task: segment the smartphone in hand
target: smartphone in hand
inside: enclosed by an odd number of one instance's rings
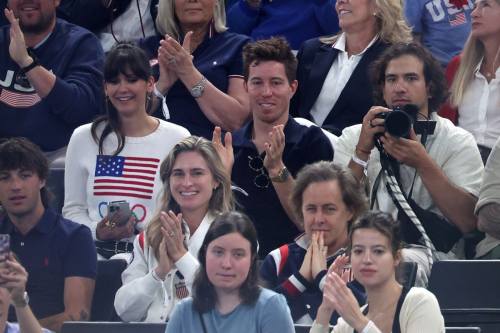
[[[108,216],[108,220],[111,222],[117,213],[121,212],[121,215],[118,221],[114,221],[118,227],[121,227],[125,225],[129,219],[132,213],[130,209],[130,206],[128,201],[124,200],[120,201],[115,201],[109,202],[107,206]]]
[[[0,234],[0,262],[7,260],[9,258],[10,250],[10,236],[7,234]]]

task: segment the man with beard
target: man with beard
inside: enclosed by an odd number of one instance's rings
[[[58,164],[63,163],[67,144],[74,129],[79,126],[88,122],[100,112],[103,94],[103,76],[101,72],[104,61],[104,54],[99,40],[89,31],[56,18],[56,8],[59,4],[59,0],[8,0],[4,13],[10,24],[0,29],[0,138],[8,138],[18,136],[27,137],[41,148],[51,164],[59,158]]]

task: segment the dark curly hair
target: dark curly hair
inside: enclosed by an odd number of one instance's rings
[[[376,105],[387,106],[383,96],[383,84],[385,81],[385,73],[390,61],[405,55],[411,55],[422,61],[425,82],[432,96],[428,101],[428,106],[429,114],[438,111],[441,105],[446,101],[450,94],[446,78],[442,70],[441,65],[427,49],[419,43],[413,43],[400,42],[393,45],[384,51],[377,60],[370,65],[369,72],[370,77],[374,90],[374,97]]]
[[[251,248],[251,263],[247,278],[240,288],[239,292],[242,303],[247,305],[255,303],[258,299],[260,295],[260,279],[258,271],[258,259],[257,252],[258,248],[257,233],[253,224],[245,214],[238,212],[226,212],[216,217],[210,226],[205,237],[198,254],[198,258],[200,265],[195,277],[193,285],[193,308],[200,313],[205,313],[211,311],[215,306],[218,300],[216,292],[213,285],[209,279],[206,270],[206,257],[208,246],[212,241],[220,237],[234,232],[238,233],[250,242]]]
[[[244,81],[248,83],[250,66],[257,66],[260,62],[275,61],[284,65],[286,75],[290,85],[295,81],[296,73],[298,62],[292,51],[290,46],[284,37],[277,38],[272,37],[267,40],[260,40],[254,43],[246,44],[243,49],[243,63]]]
[[[40,180],[46,180],[48,177],[50,172],[48,162],[40,148],[29,140],[23,137],[17,137],[6,140],[0,144],[0,171],[10,171],[19,169],[32,171],[37,175]],[[40,189],[40,193],[43,206],[47,208],[49,202],[53,199],[53,195],[46,185]]]

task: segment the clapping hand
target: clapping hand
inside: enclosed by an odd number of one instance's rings
[[[162,226],[161,231],[163,235],[168,253],[168,256],[175,262],[179,260],[187,251],[184,245],[184,240],[185,236],[182,231],[182,213],[180,213],[176,216],[173,211],[169,211],[168,214],[164,212],[161,212],[160,219]]]
[[[28,54],[23,33],[20,29],[19,20],[15,18],[12,10],[4,9],[5,15],[11,25],[10,32],[10,37],[11,41],[9,47],[9,53],[11,57],[21,68],[26,67],[31,64],[33,60]]]
[[[341,317],[352,327],[359,331],[360,331],[365,327],[369,320],[363,315],[359,307],[359,305],[351,290],[347,287],[346,282],[338,275],[334,273],[331,273],[327,275],[323,293],[323,302],[321,308],[325,304],[324,308],[336,310]]]
[[[278,125],[273,127],[272,133],[269,133],[269,142],[264,144],[266,155],[264,159],[264,166],[268,171],[270,176],[273,177],[277,176],[279,172],[283,169],[284,165],[282,160],[282,156],[285,146],[285,142],[284,125]]]
[[[231,174],[234,163],[234,156],[232,142],[232,136],[230,132],[226,132],[224,139],[224,145],[222,144],[221,133],[221,128],[217,125],[214,130],[213,135],[212,142],[219,155],[226,170]]]

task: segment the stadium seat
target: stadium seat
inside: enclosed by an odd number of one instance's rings
[[[91,311],[90,321],[96,322],[105,321],[112,322],[121,321],[115,310],[114,301],[116,293],[122,285],[121,275],[127,266],[126,260],[114,259],[112,260],[98,260],[98,274],[95,287]]]
[[[413,262],[405,262],[404,265],[404,280],[402,284],[407,287],[410,288],[414,286],[415,284],[418,267],[417,263]]]
[[[62,209],[64,205],[64,180],[65,168],[58,168],[56,169],[50,169],[50,173],[46,181],[46,185],[49,190],[53,193],[54,197],[52,201],[50,202],[50,206],[54,212],[59,213],[57,214],[62,214]]]
[[[438,299],[447,326],[479,326],[482,333],[499,332],[500,322],[500,288],[498,288],[498,278],[500,274],[500,260],[452,260],[448,261],[439,261],[434,263],[429,281],[428,288]]]

